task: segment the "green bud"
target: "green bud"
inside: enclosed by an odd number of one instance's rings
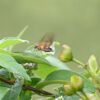
[[[74,94],[75,94],[75,89],[70,85],[72,84],[66,84],[62,87],[64,88],[64,94],[70,96]]]
[[[84,82],[83,82],[82,78],[76,75],[73,75],[71,78],[71,84],[73,88],[77,91],[81,91],[82,90],[84,86]]]
[[[68,46],[64,44],[62,47],[63,47],[63,49],[60,54],[59,57],[60,60],[64,62],[67,62],[72,61],[73,57],[71,48]]]

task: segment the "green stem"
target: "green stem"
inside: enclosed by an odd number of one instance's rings
[[[83,90],[80,92],[84,95],[85,99],[85,100],[89,100],[89,99],[85,92]]]
[[[81,95],[77,93],[75,94],[78,96],[83,100],[84,100],[84,97]]]
[[[28,28],[28,25],[26,25],[21,31],[18,35],[17,37],[20,38]]]
[[[74,58],[73,61],[74,62],[84,67],[87,66],[85,64]]]
[[[88,66],[82,62],[81,62],[78,60],[74,58],[73,61],[74,62],[80,65],[87,71],[89,72],[87,73],[90,73],[86,66]],[[83,90],[80,92],[84,95],[85,99],[85,100],[89,100],[85,92]]]
[[[25,32],[28,28],[28,25],[24,27],[18,35],[17,38],[21,38],[21,37]],[[10,46],[9,49],[9,51],[13,51],[12,50],[14,46]]]
[[[77,63],[77,64],[82,66],[82,68],[83,68],[91,75],[90,71],[88,70],[87,65],[80,61],[74,58],[73,61],[73,62]]]

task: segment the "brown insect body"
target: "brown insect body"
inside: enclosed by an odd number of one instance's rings
[[[54,35],[52,34],[46,34],[41,40],[40,42],[36,44],[35,48],[39,50],[47,52],[51,52],[52,50],[51,46],[53,42]]]

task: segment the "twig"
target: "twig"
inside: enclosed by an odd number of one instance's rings
[[[37,94],[44,96],[53,97],[55,97],[54,94],[50,93],[46,91],[35,88],[29,85],[24,84],[22,88],[24,90],[28,90],[36,93]],[[13,85],[15,82],[15,80],[7,80],[1,77],[0,76],[0,81],[1,81],[10,85]]]
[[[15,80],[8,80],[4,79],[1,77],[0,76],[0,81],[1,81],[10,85],[13,85],[15,82]]]
[[[46,91],[35,88],[31,87],[33,86],[23,85],[23,89],[32,91],[40,95],[48,96],[55,97],[53,94]]]

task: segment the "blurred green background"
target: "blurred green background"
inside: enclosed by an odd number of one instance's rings
[[[23,39],[27,39],[31,41],[31,43],[35,43],[37,41],[47,32],[52,32],[56,33],[56,40],[58,40],[63,43],[66,43],[71,46],[74,52],[74,55],[81,60],[85,61],[88,59],[89,55],[94,54],[97,56],[98,62],[100,59],[100,54],[99,56],[100,50],[100,44],[99,46],[100,40],[100,0],[0,0],[0,38],[7,36],[15,36],[27,25],[29,25],[29,27],[25,33],[26,33],[23,37]]]

